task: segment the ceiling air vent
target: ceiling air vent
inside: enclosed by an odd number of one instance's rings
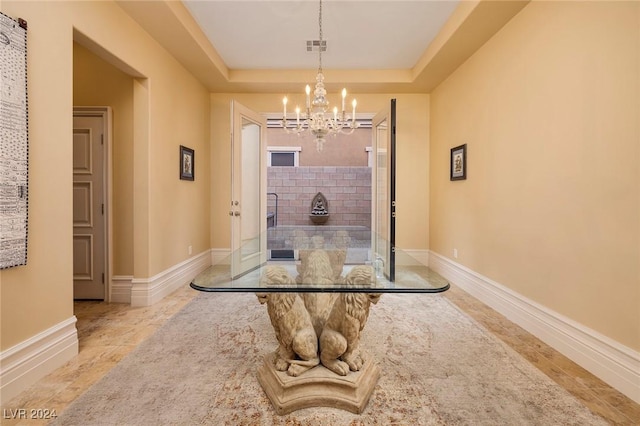
[[[307,52],[317,52],[319,49],[321,45],[320,40],[308,40],[306,43],[307,48]],[[322,52],[325,52],[327,49],[327,42],[326,40],[322,40]]]

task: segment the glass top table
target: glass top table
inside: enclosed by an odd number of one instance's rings
[[[367,230],[338,227],[293,227],[286,229],[279,227],[268,229],[267,234],[245,242],[241,248],[197,275],[189,285],[196,290],[208,292],[301,292],[374,293],[439,293],[450,289],[447,280],[402,250],[396,249],[390,257],[387,244]],[[394,280],[389,280],[390,258],[394,258]]]

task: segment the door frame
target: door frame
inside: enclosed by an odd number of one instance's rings
[[[230,205],[231,245],[231,276],[236,278],[264,264],[267,260],[266,204],[267,190],[267,149],[266,134],[267,124],[265,116],[232,99],[230,103],[231,133],[231,158],[232,162],[231,173],[231,196]],[[259,186],[258,193],[260,198],[258,215],[259,225],[259,243],[258,252],[251,256],[249,261],[242,259],[242,230],[241,213],[244,203],[240,196],[242,184],[242,175],[236,175],[239,169],[241,172],[242,157],[242,145],[236,146],[236,142],[242,142],[237,137],[242,135],[242,118],[260,126],[260,138],[258,151],[259,159]]]
[[[371,229],[371,260],[377,269],[377,256],[380,236],[384,238],[385,252],[386,256],[384,260],[383,271],[386,278],[391,282],[395,281],[396,240],[395,236],[396,226],[396,153],[396,98],[392,98],[387,106],[376,114],[372,120],[372,163],[371,214],[372,218]],[[384,182],[389,203],[386,207],[386,215],[387,223],[386,235],[381,235],[378,226],[378,192],[379,178],[378,174],[379,158],[379,148],[377,130],[377,125],[387,120],[388,127],[386,134],[386,166],[385,170],[386,178]]]
[[[103,248],[105,269],[105,275],[104,302],[111,302],[111,282],[113,266],[113,255],[112,251],[113,245],[112,227],[113,221],[111,205],[113,197],[112,190],[112,168],[113,164],[112,149],[112,109],[108,106],[73,106],[73,117],[97,117],[102,119],[103,125],[103,142],[104,146],[103,167],[104,213],[103,218],[100,222],[104,230],[104,243],[105,247]]]

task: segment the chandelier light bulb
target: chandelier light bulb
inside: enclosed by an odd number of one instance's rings
[[[345,108],[345,101],[347,93],[346,88],[343,88],[342,93],[342,109],[341,109],[344,114]]]
[[[357,103],[356,99],[353,99],[352,103],[353,109],[352,122],[355,122],[356,114],[356,107]]]

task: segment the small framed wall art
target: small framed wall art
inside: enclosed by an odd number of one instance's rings
[[[466,180],[467,158],[467,146],[468,145],[464,144],[451,149],[450,160],[450,181],[459,180]]]
[[[185,180],[194,181],[195,173],[195,165],[194,150],[181,145],[180,148],[180,179]]]

